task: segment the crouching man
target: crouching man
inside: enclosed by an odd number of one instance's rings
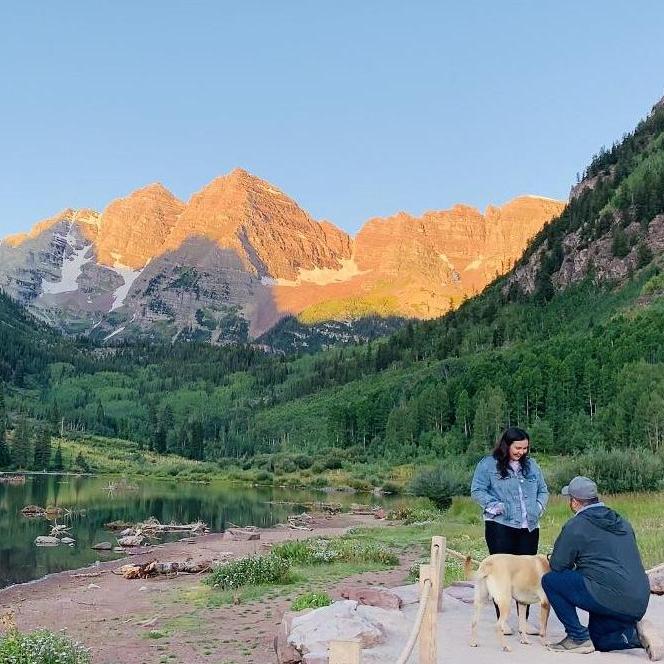
[[[646,611],[650,594],[649,583],[639,554],[633,529],[627,521],[599,500],[596,483],[585,477],[576,477],[562,490],[562,494],[569,497],[570,508],[575,514],[564,526],[554,545],[550,560],[551,572],[542,577],[542,586],[554,611],[566,630],[567,636],[560,642],[550,646],[551,650],[581,653],[639,648],[645,648],[650,660],[657,661],[664,657],[664,644],[648,621],[641,621]],[[577,607],[590,613],[587,628],[580,623],[577,613]]]

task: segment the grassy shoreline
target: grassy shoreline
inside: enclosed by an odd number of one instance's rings
[[[221,661],[267,661],[275,626],[284,612],[305,595],[315,593],[337,597],[340,589],[348,583],[361,585],[376,584],[391,587],[414,581],[408,578],[409,568],[428,560],[431,536],[445,535],[449,547],[477,558],[486,556],[482,522],[478,508],[469,498],[456,498],[450,509],[442,513],[425,507],[425,500],[407,518],[415,520],[427,515],[430,520],[411,523],[405,521],[379,522],[352,527],[342,535],[318,531],[312,538],[343,540],[350,548],[381,550],[398,555],[399,563],[395,566],[394,559],[360,556],[350,560],[334,560],[313,562],[292,553],[290,574],[280,582],[221,589],[205,584],[202,578],[184,578],[174,584],[148,584],[153,591],[149,605],[133,610],[128,617],[124,604],[106,618],[116,631],[113,637],[132,640],[133,647],[145,653],[146,661],[191,661],[182,655],[182,643],[207,655],[222,651],[228,656]],[[635,529],[645,565],[650,567],[664,561],[664,517],[659,507],[664,501],[664,493],[605,495],[606,502],[630,520]],[[552,498],[541,524],[541,552],[548,552],[563,523],[571,516],[566,500],[557,496]],[[462,563],[448,556],[445,579],[446,584],[463,579]],[[79,624],[87,619],[80,613],[70,618],[69,632],[85,640]],[[69,589],[53,584],[45,592],[73,593],[78,591],[71,583]],[[108,626],[97,642],[90,640],[98,648],[107,648]],[[219,634],[229,620],[235,631]],[[126,584],[122,592],[133,593],[136,586]],[[109,575],[106,579],[117,585],[125,582]],[[187,547],[186,555],[191,555],[196,544]],[[262,555],[274,555],[273,547]],[[62,625],[58,618],[50,627]],[[245,638],[251,629],[252,639]],[[167,549],[162,555],[173,555]],[[160,619],[152,625],[156,615]]]
[[[448,547],[477,559],[481,559],[488,555],[484,539],[484,527],[477,506],[468,498],[456,498],[451,508],[430,522],[409,524],[398,522],[377,526],[351,528],[342,538],[365,546],[374,545],[396,554],[401,558],[415,558],[417,562],[428,562],[431,539],[434,535],[446,536]],[[202,586],[190,595],[189,600],[196,606],[219,606],[232,603],[234,598],[244,602],[257,601],[264,597],[290,596],[294,591],[321,591],[326,589],[325,584],[359,573],[390,569],[387,565],[369,562],[351,563],[333,563],[326,565],[294,565],[294,577],[288,583],[241,587],[237,596],[230,590],[219,590]],[[604,496],[605,501],[630,521],[635,529],[644,565],[648,569],[664,562],[664,516],[659,508],[664,501],[664,494],[625,494]],[[561,497],[553,497],[540,525],[540,552],[549,553],[563,524],[572,516],[567,501]],[[463,563],[455,558],[447,556],[445,578],[446,584],[464,579]]]

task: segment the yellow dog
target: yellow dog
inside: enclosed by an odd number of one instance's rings
[[[542,576],[551,570],[546,555],[525,555],[495,554],[487,557],[480,564],[477,572],[472,576],[470,556],[466,560],[466,576],[475,579],[474,614],[471,629],[471,646],[477,646],[477,625],[483,605],[488,598],[492,599],[498,607],[498,617],[496,627],[498,637],[504,651],[512,651],[504,638],[512,600],[516,600],[521,643],[528,644],[525,606],[540,603],[540,636],[545,640],[550,606],[541,584]]]

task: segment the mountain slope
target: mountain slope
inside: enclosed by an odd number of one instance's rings
[[[205,457],[227,464],[246,464],[248,457],[275,474],[312,456],[321,462],[309,475],[317,479],[320,468],[344,466],[345,473],[356,479],[357,463],[369,459],[387,468],[398,462],[444,461],[450,468],[485,453],[501,427],[513,423],[529,429],[537,454],[574,454],[593,446],[593,457],[606,461],[601,472],[621,477],[621,488],[661,488],[662,452],[664,448],[664,256],[652,231],[664,213],[661,183],[656,167],[664,138],[664,110],[657,109],[613,150],[596,157],[563,213],[539,233],[518,266],[443,318],[408,324],[385,340],[298,357],[266,356],[246,347],[222,349],[194,344],[163,346],[138,345],[100,353],[95,367],[78,365],[75,371],[49,371],[46,387],[30,406],[39,413],[56,404],[66,421],[95,433],[154,443],[153,431],[164,430],[168,450],[183,451],[194,430],[204,438]],[[623,277],[599,263],[568,284],[556,279],[567,257],[572,260],[577,247],[569,239],[578,236],[581,249],[601,255],[610,236],[612,257],[628,267]],[[640,230],[633,240],[627,231],[636,219]],[[623,214],[631,215],[623,228]]]
[[[513,264],[534,234],[563,208],[561,203],[535,197],[521,197],[499,208],[490,206],[485,215],[465,205],[415,218],[403,213],[390,218],[370,220],[354,239],[328,222],[315,221],[284,193],[240,168],[211,182],[184,204],[159,184],[150,185],[112,203],[102,212],[67,210],[35,226],[29,233],[8,237],[0,245],[0,286],[44,320],[69,333],[88,333],[98,342],[116,342],[135,338],[199,340],[217,343],[275,338],[264,334],[285,318],[297,316],[297,336],[282,336],[278,347],[290,339],[294,348],[372,337],[392,328],[400,318],[432,318],[449,310]],[[337,333],[345,325],[350,334]],[[386,326],[377,317],[393,321]]]

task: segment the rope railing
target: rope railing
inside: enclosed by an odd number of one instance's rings
[[[418,664],[437,664],[438,637],[437,632],[438,614],[442,609],[442,586],[447,550],[445,537],[436,536],[432,538],[430,563],[420,565],[420,587],[419,608],[407,642],[394,664],[406,664],[410,659],[417,643],[418,645]],[[350,641],[331,641],[329,651],[329,664],[361,664],[361,643],[355,639]]]
[[[408,640],[401,654],[395,664],[406,664],[411,655],[418,638],[427,606],[428,601],[431,593],[431,580],[427,578],[424,585],[425,590],[420,599],[420,603],[413,627]]]

